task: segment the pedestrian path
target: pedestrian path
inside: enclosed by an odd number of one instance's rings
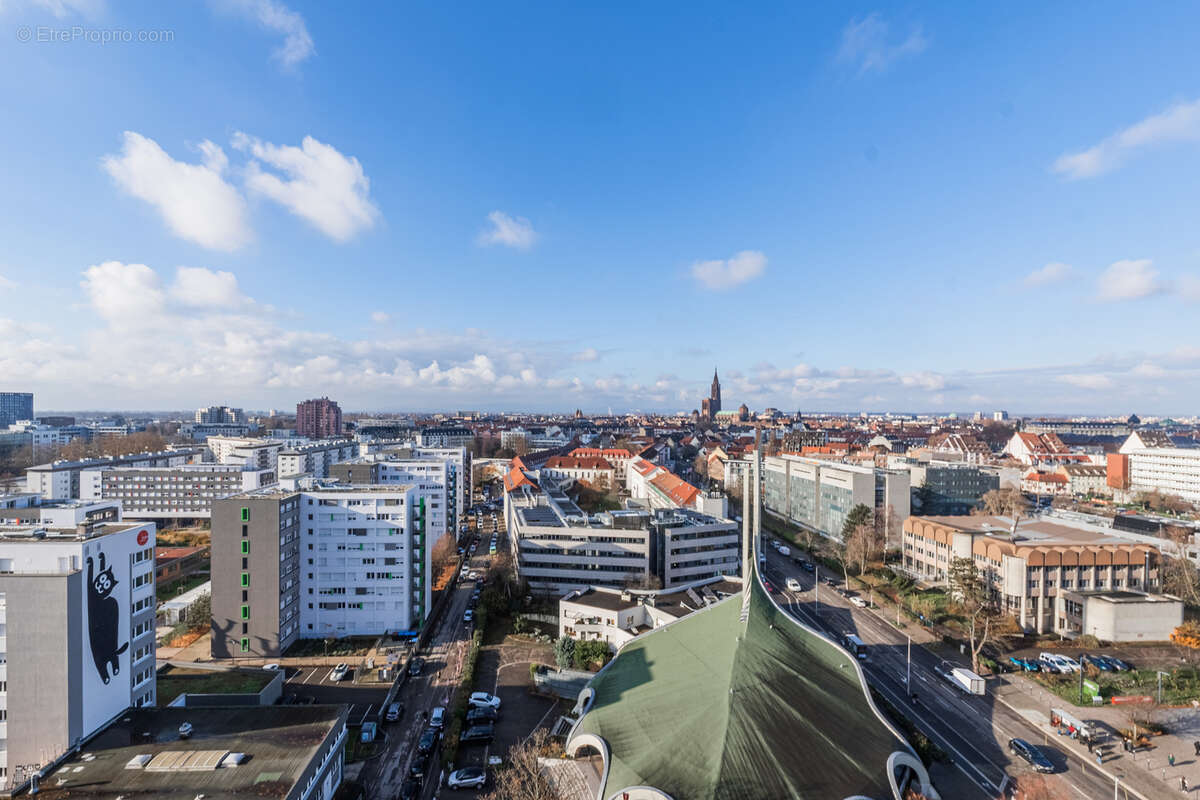
[[[1070,755],[1085,768],[1099,772],[1123,790],[1117,797],[1140,797],[1146,800],[1187,797],[1200,799],[1200,713],[1192,708],[1163,710],[1159,719],[1172,733],[1151,737],[1151,745],[1127,752],[1118,731],[1129,728],[1128,715],[1118,706],[1074,707],[1031,680],[1007,674],[994,684],[993,695],[1032,723],[1043,733],[1043,738],[1033,744],[1048,744]],[[1095,724],[1107,734],[1099,744],[1099,753],[1085,742],[1059,733],[1056,726],[1051,726],[1050,711],[1059,707],[1086,723]],[[1181,778],[1190,789],[1186,792],[1182,790]]]

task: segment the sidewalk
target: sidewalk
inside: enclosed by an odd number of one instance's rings
[[[1200,759],[1194,755],[1193,742],[1200,738],[1200,713],[1190,708],[1164,710],[1161,720],[1173,733],[1152,738],[1152,745],[1130,754],[1122,750],[1117,730],[1128,727],[1124,712],[1112,706],[1075,707],[1030,680],[1006,674],[994,681],[991,692],[995,698],[1031,722],[1043,735],[1034,745],[1048,744],[1066,753],[1086,770],[1105,774],[1112,783],[1118,778],[1131,797],[1140,796],[1148,800],[1187,797],[1196,800],[1200,795]],[[1109,734],[1102,766],[1097,766],[1095,756],[1088,753],[1086,744],[1059,734],[1049,723],[1050,708],[1061,708],[1087,723],[1096,723]],[[1191,789],[1185,796],[1179,789],[1179,778],[1185,776]],[[1167,761],[1170,753],[1176,756],[1176,766],[1170,767]]]

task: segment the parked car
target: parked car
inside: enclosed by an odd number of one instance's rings
[[[263,665],[262,669],[265,670],[277,671],[281,669],[280,664],[276,663],[271,663]]]
[[[482,706],[480,707],[474,707],[469,709],[466,716],[466,724],[469,726],[490,722],[495,722],[498,718],[498,710],[489,706]]]
[[[794,592],[800,592],[803,590],[801,585],[797,579],[789,576],[786,580],[785,584],[788,590]]]
[[[1035,672],[1040,671],[1040,666],[1036,661],[1019,658],[1014,656],[1010,656],[1009,660],[1013,665],[1022,670]]]
[[[1077,672],[1079,669],[1079,664],[1074,659],[1058,654],[1047,652],[1042,652],[1039,656],[1040,661],[1053,665],[1059,673],[1064,673]]]
[[[430,715],[429,722],[430,727],[440,729],[444,727],[446,710],[445,707],[440,706],[435,708],[434,708]]]
[[[1112,664],[1102,657],[1096,656],[1089,654],[1081,654],[1079,660],[1080,664],[1089,664],[1102,671],[1114,671]]]
[[[395,722],[399,720],[403,713],[403,705],[398,702],[393,702],[388,707],[385,714],[385,721],[390,722]]]
[[[765,590],[769,593],[773,593],[776,591],[774,587],[769,580],[764,578],[762,582]]]
[[[419,676],[423,670],[424,664],[424,658],[416,657],[411,660],[408,669],[408,674],[411,676]]]
[[[427,754],[415,753],[410,763],[409,770],[409,777],[417,779],[423,779],[426,775],[431,755]]]
[[[1134,666],[1125,660],[1112,656],[1105,656],[1113,665],[1118,671],[1130,671],[1134,670]]]
[[[447,786],[454,789],[461,788],[481,788],[486,782],[488,776],[485,769],[477,767],[467,767],[451,773],[447,780]]]
[[[468,698],[468,703],[469,707],[490,707],[499,710],[502,701],[497,696],[484,692],[473,692]]]
[[[403,782],[397,796],[397,800],[416,800],[419,796],[422,788],[420,781],[410,777]]]
[[[491,723],[484,723],[467,728],[460,736],[459,742],[463,743],[491,741],[494,737],[494,725]]]
[[[1064,670],[1051,658],[1046,657],[1047,654],[1043,654],[1036,659],[1041,671],[1055,674],[1060,673]]]
[[[330,681],[339,682],[345,680],[349,672],[349,666],[345,663],[339,663],[332,669],[330,676]]]
[[[1054,772],[1054,766],[1037,747],[1022,739],[1011,739],[1008,744],[1009,750],[1030,764],[1037,772],[1048,773]]]
[[[464,611],[463,619],[464,623],[469,624],[473,621],[473,611],[470,607]]]
[[[854,605],[859,608],[868,608],[868,602],[860,596],[855,595],[855,596],[849,598],[849,601]]]
[[[423,732],[418,741],[417,752],[424,755],[430,753],[435,747],[441,736],[441,732],[437,729],[430,727]]]

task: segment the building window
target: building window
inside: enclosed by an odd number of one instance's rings
[[[241,520],[244,522],[248,522],[250,519],[250,510],[246,507],[241,507]]]
[[[249,554],[250,550],[250,546],[248,541],[241,541],[241,550],[242,554]]]
[[[240,641],[240,652],[249,652],[249,641],[248,637],[242,637]]]
[[[249,587],[249,575],[246,571],[241,574],[241,587]]]
[[[245,620],[249,620],[250,611],[248,605],[241,605],[241,619]]]

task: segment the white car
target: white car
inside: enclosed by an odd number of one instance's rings
[[[802,592],[802,586],[796,578],[788,577],[785,583],[787,590],[794,592]]]
[[[859,608],[866,608],[868,605],[867,601],[861,597],[856,595],[850,598],[850,602],[854,605]]]
[[[329,676],[331,681],[340,682],[346,678],[349,670],[349,666],[343,662],[334,667]]]
[[[444,727],[445,721],[445,715],[446,711],[445,707],[440,706],[434,708],[429,719],[429,727],[440,729]]]
[[[1066,656],[1047,652],[1042,652],[1039,657],[1040,661],[1053,665],[1060,672],[1066,673],[1079,671],[1080,667],[1078,662]]]
[[[280,670],[280,665],[277,663],[271,663],[263,665],[262,669],[265,670],[277,671]]]
[[[499,710],[502,701],[497,696],[484,692],[473,692],[468,699],[468,705],[471,707],[490,707]]]
[[[447,786],[454,789],[461,788],[480,788],[486,783],[487,777],[487,773],[483,768],[475,767],[467,767],[454,771],[447,779]]]

